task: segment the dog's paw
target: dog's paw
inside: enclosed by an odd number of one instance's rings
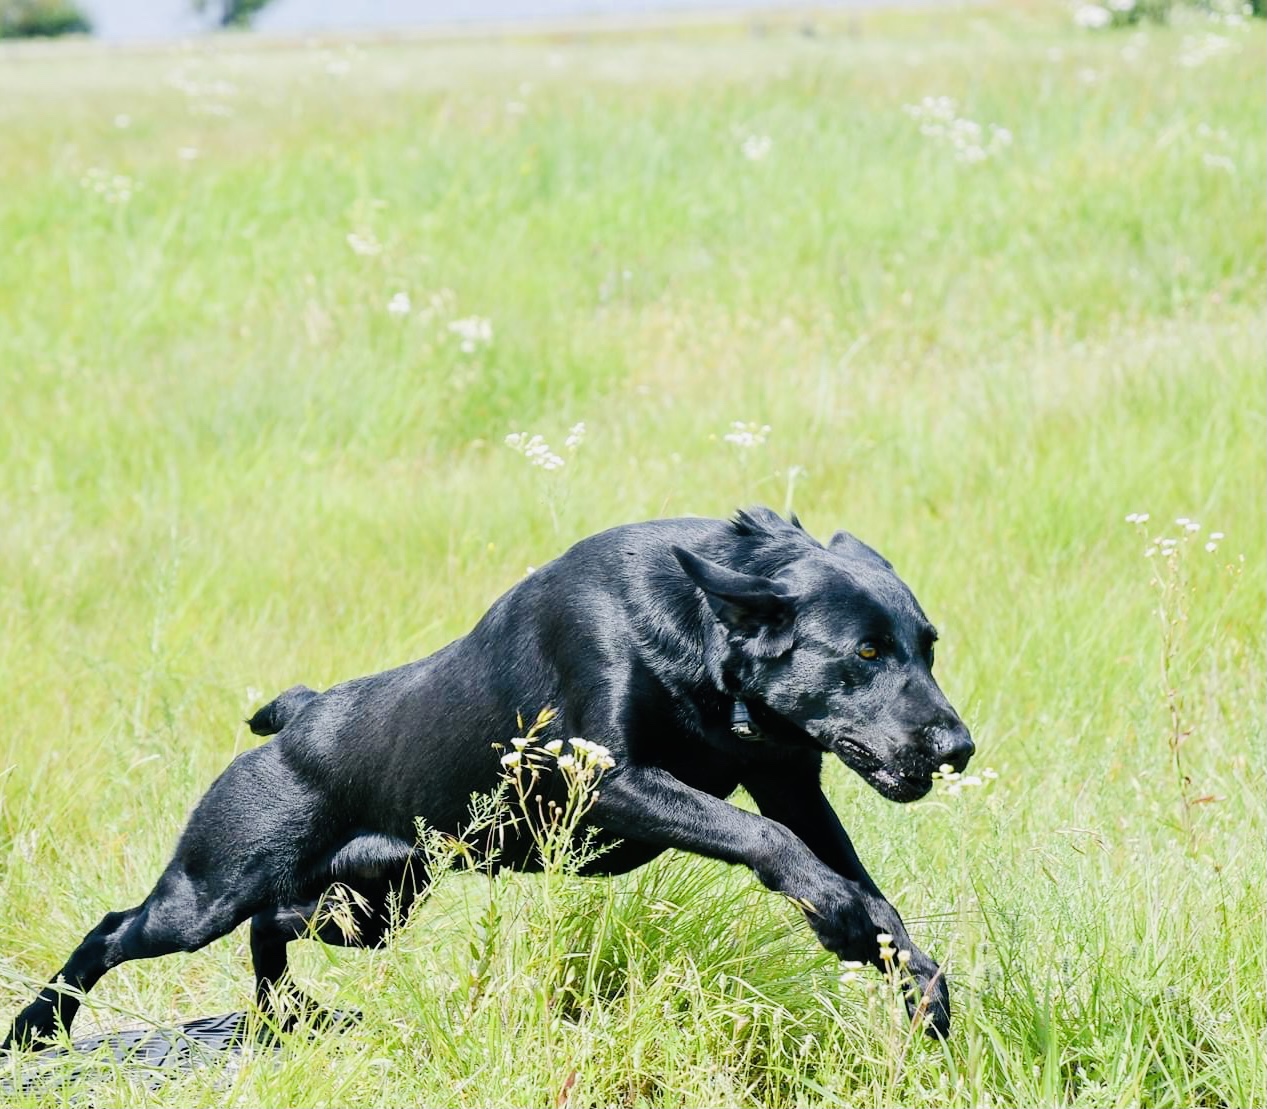
[[[798,902],[821,945],[839,959],[874,962],[876,957],[876,927],[862,905],[856,898],[845,897],[837,899],[827,900],[817,904],[802,900]]]
[[[35,1051],[42,1050],[56,1043],[56,1029],[55,1020],[51,1012],[44,1013],[45,1006],[37,1008],[38,1002],[18,1015],[0,1046],[0,1052],[23,1050]],[[38,1010],[32,1013],[32,1009]]]

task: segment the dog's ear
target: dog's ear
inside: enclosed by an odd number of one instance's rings
[[[886,569],[893,570],[892,564],[876,551],[847,531],[841,530],[834,534],[828,546],[828,550],[845,558],[874,562]]]
[[[792,631],[796,610],[795,598],[782,583],[763,576],[740,573],[701,558],[675,545],[671,550],[687,576],[702,593],[713,614],[728,629],[746,637],[754,653],[764,657],[777,657],[792,646]]]

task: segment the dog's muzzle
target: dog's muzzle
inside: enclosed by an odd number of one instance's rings
[[[975,747],[968,729],[960,721],[951,726],[939,726],[929,731],[928,735],[934,756],[938,766],[949,764],[955,772],[963,772],[975,751]]]

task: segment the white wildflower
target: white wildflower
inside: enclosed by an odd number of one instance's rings
[[[749,135],[743,141],[741,148],[743,154],[749,161],[761,161],[768,156],[772,148],[772,139],[765,135]]]
[[[1210,33],[1200,36],[1188,36],[1184,38],[1178,59],[1180,64],[1188,69],[1200,66],[1222,54],[1239,50],[1239,45],[1225,36]]]
[[[1191,521],[1185,525],[1185,532],[1194,533],[1200,531],[1200,525],[1195,521]]]
[[[1215,541],[1219,541],[1226,537],[1222,531],[1211,531],[1209,534],[1209,538]]]
[[[608,747],[577,737],[573,737],[569,742],[579,764],[586,768],[596,768],[604,770],[612,768],[615,764]]]
[[[88,169],[81,179],[81,186],[93,193],[108,204],[120,205],[128,202],[137,187],[131,178],[122,174],[114,174],[97,166]]]
[[[186,162],[191,162],[197,159],[200,155],[198,148],[190,146],[184,146],[177,149],[177,155],[180,160]]]
[[[400,291],[393,295],[387,305],[387,310],[391,315],[401,317],[408,315],[411,311],[412,307],[410,298],[406,292]]]
[[[1074,21],[1077,26],[1084,29],[1093,30],[1101,29],[1109,26],[1112,21],[1112,14],[1108,9],[1097,4],[1081,4],[1075,10],[1073,16]]]
[[[447,329],[458,336],[460,340],[460,349],[465,353],[474,353],[479,347],[491,344],[493,337],[492,323],[488,318],[473,316],[450,321]]]
[[[770,425],[759,425],[755,422],[732,421],[731,431],[724,436],[724,441],[732,443],[744,449],[749,449],[764,444],[771,430]]]
[[[979,774],[963,774],[955,771],[950,764],[943,764],[931,776],[934,781],[940,781],[944,786],[943,792],[949,796],[958,796],[966,789],[979,788],[997,779],[999,774],[991,767],[983,768]]]
[[[1206,543],[1204,549],[1209,553],[1214,553],[1218,548],[1218,543],[1210,541]]]
[[[1229,173],[1236,173],[1236,168],[1234,161],[1229,157],[1225,155],[1210,153],[1207,152],[1202,155],[1203,164],[1208,168],[1217,169]]]
[[[584,440],[586,432],[586,426],[583,421],[577,423],[570,428],[568,435],[565,440],[565,447],[570,453],[574,453],[582,444]]]
[[[544,750],[551,755],[558,756],[561,752],[563,744],[562,740],[557,739],[548,742],[542,746]]]
[[[368,257],[381,254],[383,247],[371,233],[367,232],[363,234],[356,232],[349,232],[346,236],[346,241],[355,254]]]
[[[500,762],[502,766],[508,769],[516,769],[520,767],[524,758],[520,752],[516,751],[507,754],[501,757]]]
[[[131,123],[131,117],[124,113],[119,113],[114,118],[114,126],[119,129],[127,129]]]
[[[524,456],[532,464],[548,471],[561,469],[566,463],[565,459],[553,452],[542,436],[538,434],[530,437],[525,433],[517,432],[506,435],[505,444]]]
[[[863,974],[865,967],[864,962],[853,960],[843,960],[842,965],[844,969],[839,979],[842,985],[851,985],[864,981]]]
[[[951,98],[945,96],[925,97],[917,104],[907,104],[903,110],[920,124],[921,134],[950,144],[957,160],[966,163],[981,162],[1013,142],[1012,132],[993,123],[985,127],[975,121],[957,116],[957,103]]]
[[[1149,513],[1132,513],[1125,516],[1125,521],[1129,523],[1138,524],[1146,523],[1150,518]]]

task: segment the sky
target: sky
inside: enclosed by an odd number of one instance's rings
[[[255,20],[258,31],[297,34],[336,30],[405,28],[457,22],[492,22],[596,14],[748,8],[803,7],[806,0],[570,0],[274,0]],[[82,9],[88,13],[100,38],[117,41],[178,38],[197,33],[207,25],[194,14],[193,0],[78,0]],[[852,0],[851,6],[872,6],[876,0]]]

